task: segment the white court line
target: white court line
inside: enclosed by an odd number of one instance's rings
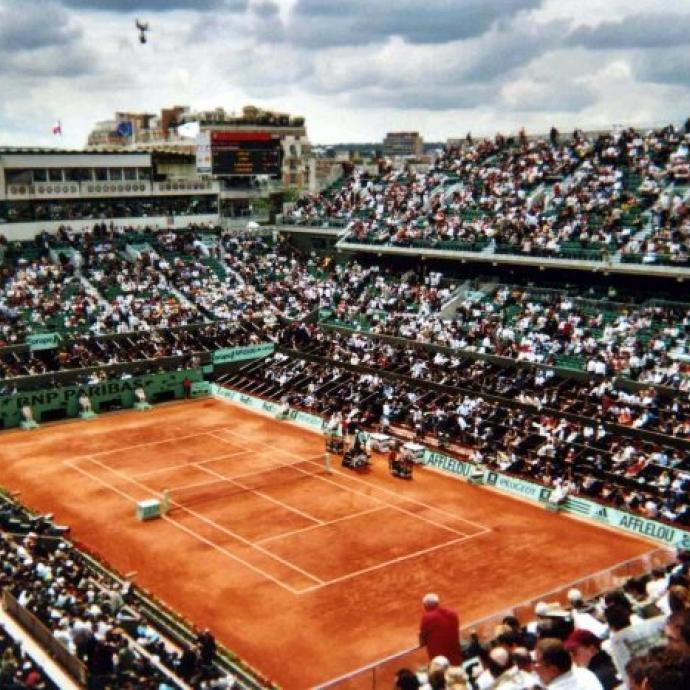
[[[475,527],[481,527],[481,531],[473,534],[464,533],[424,517],[416,513],[390,503],[378,497],[342,485],[317,474],[308,472],[296,466],[301,463],[308,463],[323,470],[323,463],[314,461],[322,459],[322,455],[313,456],[306,458],[293,452],[281,449],[265,442],[252,439],[249,443],[265,447],[279,454],[293,457],[296,461],[292,463],[274,463],[262,470],[246,474],[253,474],[264,473],[276,467],[292,467],[306,476],[313,477],[356,495],[360,495],[379,504],[379,508],[360,512],[372,512],[386,508],[391,508],[426,522],[438,528],[458,534],[458,538],[430,548],[431,551],[484,534],[492,530],[486,527],[460,517],[443,509],[434,507],[412,498],[407,498],[396,493],[340,471],[334,471],[337,475],[349,481],[354,481],[362,484],[372,491],[376,491],[393,496],[397,500],[402,500],[448,516],[459,522],[464,522]],[[324,582],[319,578],[259,546],[264,540],[253,543],[190,509],[176,504],[181,509],[216,528],[220,531],[226,533],[271,558],[283,563],[286,567],[299,572],[319,584],[302,590],[297,590],[283,583],[266,573],[266,577],[297,594],[305,593],[344,579],[348,579],[360,574],[385,567],[389,564],[424,554],[427,550],[420,551],[372,566],[356,573],[352,573],[328,582]],[[223,436],[218,435],[217,431],[228,433],[242,441],[244,450],[235,453],[227,454],[228,456],[247,452],[259,452],[258,449],[246,447],[247,439],[241,434],[231,429],[223,428],[215,431],[204,432],[140,445],[135,447],[142,447],[159,443],[172,442],[187,438],[208,435],[229,445],[236,445],[233,441]],[[94,459],[93,454],[78,457],[90,458],[93,463],[100,465],[108,471],[123,477],[127,481],[138,484],[150,492],[152,490],[148,487]],[[170,518],[172,523],[191,534],[195,533]],[[121,448],[97,454],[102,455],[111,454],[128,448]],[[292,532],[267,539],[274,541]],[[302,530],[306,530],[322,526],[317,524]],[[220,550],[225,551],[222,547],[209,542]],[[199,465],[213,460],[192,463]],[[208,541],[200,535],[195,535],[203,541]],[[234,478],[221,476],[226,481]],[[243,563],[242,559],[232,556]],[[263,574],[263,570],[255,569]],[[242,487],[239,481],[235,483]],[[245,475],[236,475],[237,478]]]
[[[353,578],[388,567],[392,565],[436,551],[474,538],[481,535],[477,534],[471,534],[444,542],[440,544],[416,551],[409,554],[403,555],[375,565],[355,571],[351,573],[328,580],[324,584],[310,587],[300,591],[300,594],[316,591]]]
[[[245,443],[256,443],[265,446],[276,453],[289,454],[301,461],[306,461],[303,456],[283,450],[281,448],[265,442],[246,439],[243,435],[231,430],[223,427],[222,431],[224,431],[240,438]],[[229,444],[235,445],[236,441],[218,435],[217,432],[208,432],[216,439]],[[260,449],[244,447],[246,451],[252,453],[260,453],[265,452]],[[312,459],[317,458],[323,460],[324,454],[322,454],[311,456]]]
[[[266,572],[240,558],[226,549],[202,536],[166,515],[161,515],[162,519],[192,536],[199,541],[211,547],[227,556],[265,578],[296,595],[300,594],[304,590],[298,590],[283,582]],[[119,489],[110,483],[74,464],[70,461],[66,459],[65,464],[83,475],[100,484],[135,504],[138,503],[137,499]]]
[[[257,541],[255,544],[262,544],[272,541],[277,541],[292,534],[307,531],[362,514],[370,513],[379,510],[392,509],[407,513],[415,518],[428,522],[438,528],[453,532],[460,536],[437,545],[406,554],[339,577],[330,579],[318,585],[312,586],[300,591],[300,594],[312,592],[355,577],[384,568],[397,563],[424,555],[448,546],[454,545],[485,534],[492,530],[486,528],[482,531],[471,534],[465,534],[458,531],[422,517],[415,513],[403,509],[379,499],[345,487],[347,491],[364,496],[381,504],[379,508],[371,509],[335,520],[292,531]],[[321,476],[311,474],[299,468],[295,467],[297,471],[301,472],[307,476],[316,478],[330,483],[343,489],[344,487]],[[224,477],[213,472],[220,477]]]
[[[481,531],[469,534],[460,531],[448,526],[422,516],[392,503],[389,503],[382,499],[360,491],[343,486],[323,476],[317,476],[317,479],[328,483],[355,494],[367,497],[378,502],[383,506],[410,516],[414,518],[428,523],[435,527],[455,534],[462,539],[477,536],[492,531],[488,528],[485,528]],[[430,506],[414,501],[412,502],[434,510]],[[301,470],[297,467],[298,471],[302,471],[309,476],[314,476],[305,471]],[[374,489],[378,488],[371,484],[363,482]],[[340,473],[340,476],[347,476]]]
[[[256,473],[262,473],[284,467],[290,467],[307,476],[330,483],[330,484],[355,495],[363,496],[378,503],[382,506],[404,513],[426,522],[440,529],[444,529],[462,537],[468,534],[424,517],[395,504],[391,503],[386,500],[332,481],[317,473],[312,473],[296,466],[302,463],[308,463],[316,466],[323,470],[323,466],[308,458],[302,458],[294,463],[278,463]],[[430,509],[435,511],[435,508],[410,499],[403,499]],[[363,482],[366,486],[371,487],[374,491],[380,488],[368,482]],[[338,475],[349,479],[350,477],[344,473],[336,472]],[[300,457],[287,451],[278,451],[298,457]],[[474,534],[483,533],[489,529],[484,526],[483,531]],[[320,459],[322,456],[312,456]]]
[[[491,531],[491,528],[478,522],[474,522],[443,509],[423,503],[415,498],[407,498],[401,497],[406,501],[413,503],[433,511],[437,513],[441,513],[461,522],[465,522],[473,527],[477,527],[482,534],[487,531]],[[390,495],[397,499],[401,499],[400,495],[389,489],[377,486],[359,477],[334,469],[332,473],[363,485]],[[318,465],[321,467],[323,463],[315,463],[313,458],[322,458],[321,454],[310,458],[304,458],[299,455],[288,450],[278,449],[278,452],[309,463]],[[252,440],[251,443],[257,443],[270,448],[274,447],[263,441],[256,441]],[[227,432],[241,437],[241,434],[231,429],[226,429]]]
[[[65,460],[63,463],[72,469],[93,480],[128,500],[136,504],[139,502],[128,493],[122,491],[115,486],[91,473],[69,460]]]
[[[273,463],[261,469],[254,470],[250,472],[246,472],[232,475],[227,475],[227,478],[232,479],[239,479],[265,473],[274,471],[281,468],[291,468],[301,463],[297,461],[292,463]],[[208,461],[200,461],[196,464],[203,465]],[[312,476],[318,476],[315,472]]]
[[[77,456],[75,456],[70,460],[106,455],[145,447],[153,445],[158,445],[166,443],[175,443],[179,441],[199,436],[212,434],[214,432],[197,432],[197,433],[174,437],[169,439],[164,439],[126,446],[104,451],[100,451],[87,453]]]
[[[258,540],[256,543],[263,544],[279,540],[283,538],[309,531],[320,527],[324,527],[374,512],[385,510],[388,506],[382,505],[376,507],[360,511],[327,521],[325,521],[321,524],[293,530]]]
[[[216,479],[214,480],[210,480],[203,482],[199,482],[186,485],[178,486],[172,486],[163,490],[156,490],[153,492],[162,496],[164,490],[165,491],[176,492],[196,488],[200,488],[213,485],[219,484],[221,482]]]
[[[246,451],[237,451],[237,452],[225,454],[202,461],[193,461],[182,464],[175,465],[153,470],[146,472],[132,475],[133,477],[138,479],[169,471],[195,466],[201,464],[213,462],[244,453]]]
[[[240,433],[228,427],[225,427],[220,430],[240,438],[244,443],[252,443],[264,446],[282,454],[289,455],[304,462],[310,462],[315,458],[321,460],[323,455],[314,456],[311,458],[305,458],[293,452],[274,447],[274,446],[265,442],[253,439],[247,439]],[[412,498],[406,498],[405,500],[427,508],[436,512],[448,515],[458,521],[464,522],[480,530],[481,533],[492,530],[487,526],[459,516],[441,508],[434,507]],[[361,483],[393,496],[399,499],[399,494],[390,490],[381,487],[377,487],[373,484],[347,473],[335,470],[332,472],[349,479],[349,480]],[[216,398],[222,402],[228,403],[246,411],[246,407],[234,401]],[[314,430],[298,427],[304,431],[308,431],[322,437],[322,433]],[[208,432],[218,439],[217,432]],[[254,414],[262,416],[267,416],[255,411]],[[323,463],[315,463],[321,466]]]
[[[468,536],[467,532],[461,531],[430,519],[382,499],[337,483],[325,477],[313,474],[295,466],[297,471],[325,482],[354,494],[367,497],[400,512],[411,516],[462,537]],[[445,514],[460,522],[465,522],[475,527],[481,527],[480,531],[475,533],[475,536],[491,530],[483,525],[479,525],[458,517],[442,509],[431,506],[411,498],[406,498],[386,489],[382,489],[374,484],[359,479],[359,483],[377,491],[392,495],[396,499],[409,502],[432,511]],[[298,458],[302,461],[321,467],[318,463],[306,458],[302,458],[298,455],[287,450],[279,450],[278,452]],[[330,472],[351,481],[358,481],[358,477],[353,477],[337,470],[333,470]],[[262,441],[252,441],[265,446],[274,447]],[[228,433],[239,435],[236,431],[229,430]]]
[[[352,481],[389,495],[398,500],[414,504],[432,511],[449,517],[456,521],[468,524],[478,529],[477,534],[482,534],[492,529],[484,525],[464,518],[442,508],[430,505],[411,497],[404,496],[388,489],[384,487],[380,487],[359,477],[335,469],[332,473],[344,478],[348,481]],[[422,519],[426,519],[410,511],[405,511]],[[310,460],[304,460],[313,464],[317,464]],[[460,534],[465,534],[456,530],[452,530]],[[431,521],[427,520],[433,524],[438,524]]]
[[[229,444],[236,445],[236,443],[225,437],[218,434],[218,432],[222,432],[227,431],[227,427],[223,427],[214,431],[208,432],[212,437],[224,443]],[[242,449],[246,452],[255,452],[255,449],[250,448],[242,445]],[[242,438],[242,441],[246,441],[246,439]]]
[[[257,495],[265,499],[290,511],[300,515],[309,520],[316,523],[314,526],[321,526],[325,523],[314,516],[290,505],[272,497],[258,489],[254,489],[214,471],[214,470],[200,466],[197,468],[218,478],[217,481],[227,482],[236,486],[243,490]]]
[[[259,552],[314,581],[323,584],[322,580],[296,565],[267,550],[219,524],[200,513],[171,500],[170,503],[176,507],[193,516],[220,531],[236,539],[247,546],[256,550]],[[146,485],[92,458],[91,462],[116,475],[130,483],[135,484],[152,493],[157,493]]]

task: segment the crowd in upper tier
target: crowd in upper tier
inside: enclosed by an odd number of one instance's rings
[[[498,284],[483,291],[469,291],[460,295],[452,315],[420,309],[393,301],[366,300],[366,304],[354,302],[340,302],[333,313],[337,323],[369,331],[373,334],[393,335],[452,348],[544,364],[566,364],[594,374],[606,376],[624,375],[640,382],[690,389],[688,376],[690,305],[651,300],[640,303],[623,303],[591,299],[582,291],[552,290]],[[426,295],[428,288],[423,285],[416,288]]]
[[[581,259],[686,264],[690,256],[690,218],[686,199],[690,157],[690,122],[682,130],[670,125],[659,130],[640,132],[630,128],[591,137],[578,130],[566,139],[553,130],[549,139],[530,139],[522,132],[512,139],[501,136],[445,148],[428,169],[411,165],[401,170],[381,163],[377,174],[357,168],[351,176],[322,194],[305,196],[286,216],[287,223],[344,225],[352,242],[504,253],[516,253]]]

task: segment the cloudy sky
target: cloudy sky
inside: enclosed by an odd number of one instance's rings
[[[683,121],[690,113],[690,0],[0,0],[0,145],[55,145],[81,147],[93,122],[110,118],[115,110],[159,111],[161,107],[184,103],[200,109],[219,106],[238,111],[247,104],[305,115],[312,142],[380,141],[388,130],[416,129],[430,142],[456,136],[517,130],[522,124],[531,132],[546,131],[553,122],[560,128],[608,126],[619,123],[649,125]],[[140,46],[134,26],[135,16],[150,22],[150,43]],[[59,118],[63,125],[62,141],[52,137],[51,126]]]

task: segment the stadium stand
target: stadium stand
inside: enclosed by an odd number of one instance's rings
[[[509,275],[480,277],[388,262],[374,255],[311,255],[276,233],[232,233],[210,226],[135,229],[110,226],[103,219],[117,213],[95,207],[36,205],[31,219],[95,218],[93,229],[79,235],[66,226],[54,235],[42,232],[33,242],[0,240],[0,401],[32,390],[86,386],[164,372],[204,375],[220,385],[328,418],[343,417],[348,432],[385,430],[489,468],[672,525],[690,528],[690,303],[642,286],[604,292],[581,281],[554,286]],[[287,225],[338,228],[346,241],[373,248],[386,246],[470,252],[663,266],[688,266],[690,251],[688,197],[688,131],[670,126],[643,134],[631,129],[589,137],[581,132],[532,141],[523,134],[446,148],[428,170],[382,166],[377,175],[359,169],[321,194],[300,198],[284,220]],[[173,633],[150,613],[155,608],[62,537],[38,532],[36,518],[12,501],[0,507],[2,572],[6,603],[64,645],[77,678],[94,688],[233,687],[227,665],[193,646],[194,639]],[[422,680],[428,686],[519,689],[545,681],[542,671],[546,657],[585,667],[599,654],[595,674],[608,690],[620,679],[654,688],[660,665],[688,684],[688,554],[682,554],[678,566],[626,583],[625,591],[584,603],[574,594],[569,607],[541,607],[531,626],[508,619],[489,644],[474,639],[463,672],[433,666]],[[0,678],[10,687],[54,687],[2,634]],[[272,355],[231,366],[213,366],[216,351],[268,343],[276,347]],[[141,207],[138,215],[199,214],[199,207],[175,207],[173,198],[164,209]],[[625,640],[643,638],[634,659],[624,653]],[[260,687],[248,672],[239,687]],[[39,336],[56,339],[47,347],[37,346]],[[537,668],[523,649],[536,650]],[[409,677],[396,687],[418,687]],[[669,642],[661,652],[664,625]]]
[[[508,254],[523,254],[599,261],[606,260],[683,265],[688,261],[688,243],[682,182],[687,180],[687,133],[671,125],[645,134],[628,129],[591,138],[577,130],[563,142],[557,133],[549,140],[528,140],[523,132],[517,139],[502,137],[446,149],[427,173],[383,168],[377,176],[357,169],[348,180],[318,196],[306,196],[286,215],[286,223],[345,227],[351,240],[358,243]]]
[[[51,516],[34,515],[3,494],[0,498],[0,553],[3,565],[0,581],[3,593],[3,607],[33,637],[42,641],[47,650],[70,674],[78,686],[96,690],[115,687],[142,690],[172,688],[201,690],[266,687],[266,683],[251,670],[230,662],[227,652],[218,649],[210,631],[193,631],[131,585],[108,570],[92,557],[73,546],[65,537],[65,528],[53,525]],[[38,674],[29,660],[18,666],[16,648],[1,635],[4,646],[0,679],[3,688],[55,687]],[[30,674],[39,678],[27,681]]]
[[[13,290],[24,279],[28,247],[15,247],[10,259],[8,296],[19,293],[15,307],[28,295],[38,304],[38,316],[63,308],[61,342],[52,349],[6,348],[0,355],[6,395],[47,385],[86,384],[167,367],[181,369],[208,364],[212,351],[226,347],[279,341],[289,354],[277,354],[272,366],[251,362],[240,374],[262,379],[250,392],[277,399],[285,397],[306,409],[327,413],[334,401],[368,402],[367,425],[381,424],[382,407],[388,399],[392,419],[424,437],[450,437],[475,458],[501,469],[534,477],[547,484],[567,480],[576,491],[685,525],[688,520],[688,468],[684,453],[690,431],[686,393],[689,385],[687,337],[688,305],[625,295],[620,303],[584,292],[467,281],[461,285],[432,272],[423,277],[374,264],[323,262],[261,236],[225,235],[219,230],[117,232],[101,225],[92,238],[42,237],[27,288]],[[6,321],[7,342],[50,326],[45,321],[28,324],[19,316]],[[93,304],[54,300],[77,279],[84,281]],[[391,376],[399,387],[388,391],[380,376]],[[67,247],[84,256],[81,262],[65,257]],[[236,323],[227,320],[242,315],[259,320]],[[324,316],[320,327],[302,324]],[[81,327],[69,329],[76,312]],[[51,261],[56,242],[63,253]],[[246,383],[235,378],[229,382],[240,387]]]
[[[58,686],[47,676],[39,664],[28,655],[23,649],[20,641],[10,635],[7,630],[0,626],[0,656],[1,660],[0,675],[0,685],[5,688],[12,688],[19,690],[34,688],[41,690],[58,690]]]

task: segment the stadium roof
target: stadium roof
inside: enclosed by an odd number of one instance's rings
[[[114,148],[112,149],[99,149],[95,150],[83,149],[63,149],[48,147],[19,147],[5,146],[0,148],[0,155],[18,154],[23,155],[29,154],[70,155],[100,154],[110,155],[145,154],[150,154],[151,150],[131,150]]]

